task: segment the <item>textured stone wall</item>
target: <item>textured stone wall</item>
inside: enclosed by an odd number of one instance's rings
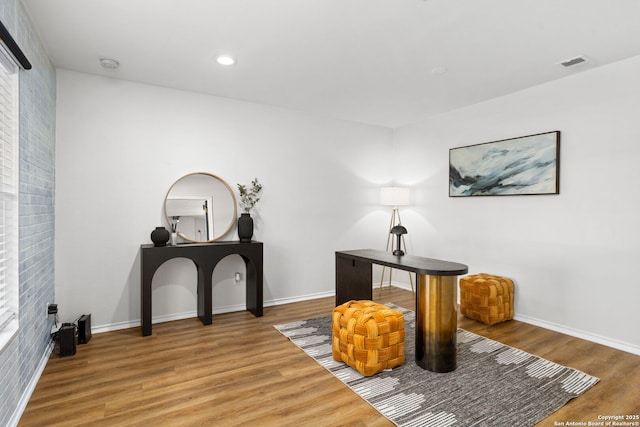
[[[38,379],[42,365],[49,351],[51,323],[46,319],[46,304],[54,301],[55,293],[54,273],[55,143],[55,125],[56,81],[55,71],[38,37],[20,0],[0,0],[0,19],[16,40],[34,67],[30,71],[20,71],[19,188],[19,331],[10,343],[0,351],[0,425],[7,426],[16,424]]]

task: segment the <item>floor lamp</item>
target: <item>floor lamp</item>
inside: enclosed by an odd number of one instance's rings
[[[410,199],[410,193],[409,188],[401,187],[386,187],[381,188],[380,197],[381,204],[385,206],[392,206],[392,212],[387,235],[386,251],[394,252],[392,235],[397,235],[398,241],[398,251],[400,248],[400,242],[406,254],[406,244],[404,239],[405,229],[402,234],[394,233],[394,227],[402,226],[401,221],[399,207],[409,205]],[[380,283],[380,288],[382,288],[386,267],[383,265]],[[412,274],[408,271],[412,292],[414,292],[413,278]],[[389,267],[389,286],[391,286],[392,278],[392,269]]]

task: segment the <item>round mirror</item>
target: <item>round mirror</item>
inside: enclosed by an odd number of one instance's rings
[[[219,239],[230,231],[237,219],[237,203],[235,195],[232,189],[225,181],[214,175],[207,173],[191,173],[177,180],[170,188],[165,199],[164,210],[168,222],[182,239],[193,242],[207,242]]]

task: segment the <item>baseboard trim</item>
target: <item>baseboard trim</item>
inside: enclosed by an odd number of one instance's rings
[[[590,333],[532,317],[521,315],[515,315],[515,320],[530,324],[600,344],[633,354],[640,355],[640,346],[635,345],[595,334]],[[270,300],[264,302],[264,306],[268,307],[315,299],[334,296],[334,291],[324,292]],[[128,322],[123,322],[97,326],[92,327],[92,333],[98,333],[130,328],[134,327],[138,327],[142,324],[139,320]],[[158,316],[153,318],[153,323],[159,323],[190,318],[197,317],[197,312],[193,311],[163,316]],[[239,311],[243,311],[246,309],[244,305],[231,305],[229,306],[217,307],[213,309],[213,314],[219,314]],[[411,291],[411,284],[392,281],[390,285],[387,280],[382,286],[392,286]],[[381,286],[379,282],[372,284],[374,290]]]
[[[18,403],[12,416],[9,420],[8,426],[13,427],[17,426],[38,383],[50,357],[53,348],[49,343],[46,347],[34,372],[29,382]]]
[[[324,292],[270,300],[264,301],[263,306],[266,307],[281,305],[297,302],[321,298],[330,297],[335,295],[334,291]],[[132,321],[114,323],[102,325],[92,326],[92,334],[112,331],[137,327],[141,325],[140,319]],[[159,316],[154,316],[151,323],[160,323],[197,317],[197,311],[188,311],[190,312],[177,313],[169,315]],[[246,310],[246,306],[242,304],[219,307],[214,307],[212,311],[213,315]]]
[[[514,319],[525,323],[530,324],[561,333],[617,349],[623,351],[637,355],[640,355],[640,346],[635,345],[606,337],[576,329],[528,316],[515,314]]]
[[[387,280],[382,283],[382,287],[389,287],[391,286],[406,290],[415,292],[415,288],[416,284],[414,282],[414,289],[412,289],[411,284],[400,282],[392,281],[390,284]],[[380,282],[375,282],[377,283],[372,284],[374,290],[380,288]]]
[[[335,296],[335,291],[331,291],[302,295],[300,296],[275,299],[265,302],[264,306],[271,306],[282,305],[297,302],[310,300]]]
[[[530,324],[557,332],[603,345],[633,354],[640,355],[640,346],[583,331],[528,316],[520,315],[515,315],[514,319],[525,323]],[[391,286],[411,291],[411,284],[392,281]],[[375,290],[380,286],[379,282],[373,285]],[[389,282],[385,281],[382,286],[389,286]]]

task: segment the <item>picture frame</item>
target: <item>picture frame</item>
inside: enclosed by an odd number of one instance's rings
[[[502,140],[449,149],[449,197],[526,195],[538,195],[559,194],[560,130]]]

